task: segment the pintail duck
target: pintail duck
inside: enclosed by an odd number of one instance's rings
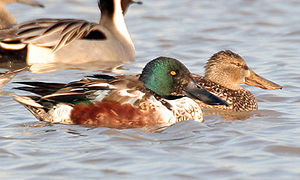
[[[0,37],[1,42],[0,47],[7,50],[21,50],[26,49],[26,61],[29,66],[38,63],[50,63],[69,64],[71,65],[94,62],[101,62],[104,64],[108,64],[114,62],[118,62],[119,64],[131,62],[135,60],[135,49],[129,33],[125,24],[124,15],[130,4],[134,3],[141,4],[141,2],[137,2],[133,0],[98,0],[98,5],[101,12],[101,18],[99,24],[77,19],[39,19],[27,22],[17,25],[8,32],[4,33]]]
[[[281,86],[266,79],[258,75],[248,67],[242,57],[235,53],[229,50],[221,51],[213,55],[207,62],[205,68],[205,77],[196,74],[192,74],[192,77],[197,81],[199,85],[203,87],[211,93],[221,98],[226,101],[230,105],[226,106],[210,106],[198,101],[200,105],[203,109],[230,110],[238,112],[247,111],[257,110],[257,104],[254,95],[249,91],[240,86],[240,84],[245,84],[258,87],[265,89],[281,89]]]
[[[43,7],[45,6],[35,1],[31,0],[1,0],[0,3],[0,29],[6,29],[11,27],[16,24],[16,21],[14,17],[5,9],[5,5],[11,3],[15,3],[15,2],[29,5],[39,7]]]
[[[29,86],[15,88],[27,91],[37,94],[39,96],[22,96],[14,95],[14,99],[25,106],[38,120],[54,123],[75,124],[100,127],[123,128],[137,128],[155,126],[167,126],[180,121],[189,120],[195,120],[201,122],[203,119],[201,110],[199,106],[193,99],[202,100],[210,105],[227,104],[226,102],[208,92],[197,84],[190,76],[189,70],[179,61],[171,58],[163,57],[159,57],[149,62],[144,68],[141,75],[125,75],[121,76],[97,75],[66,84],[54,83],[30,82],[19,82]]]

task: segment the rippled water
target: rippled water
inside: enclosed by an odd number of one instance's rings
[[[188,0],[144,0],[144,5],[131,7],[126,15],[127,24],[135,44],[137,53],[137,61],[124,67],[123,73],[137,73],[150,60],[161,55],[174,57],[182,60],[192,72],[203,74],[203,65],[212,54],[220,50],[230,49],[244,57],[249,67],[264,77],[284,86],[283,90],[265,90],[247,86],[257,97],[259,110],[250,114],[248,119],[241,121],[230,121],[214,115],[205,116],[205,123],[190,121],[178,123],[159,133],[147,133],[136,129],[120,130],[105,128],[90,128],[66,125],[49,125],[37,121],[24,107],[13,101],[7,92],[24,93],[12,89],[16,84],[8,83],[0,95],[0,179],[7,179],[151,179],[300,179],[300,130],[299,113],[300,98],[299,94],[300,72],[299,53],[300,55],[300,2],[295,0],[286,1],[282,0],[219,0],[215,1],[205,0],[198,1]],[[45,9],[32,8],[20,5],[10,5],[9,9],[17,18],[19,22],[40,17],[58,17],[79,18],[97,21],[99,16],[95,0],[84,1],[66,0],[44,0]],[[85,75],[95,73],[95,71],[84,70],[63,70],[40,74],[28,72],[21,72],[12,81],[30,81],[67,82],[80,79]]]

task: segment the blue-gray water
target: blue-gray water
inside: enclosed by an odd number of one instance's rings
[[[252,69],[258,74],[283,86],[283,90],[266,90],[245,86],[254,93],[258,101],[259,110],[243,121],[230,121],[218,116],[205,116],[205,122],[201,123],[189,121],[179,123],[159,133],[149,133],[134,129],[120,130],[105,128],[89,128],[71,125],[47,125],[36,120],[28,111],[9,96],[8,92],[27,94],[13,89],[17,84],[7,83],[0,96],[0,179],[7,179],[300,179],[300,131],[299,112],[300,98],[299,94],[300,78],[300,2],[296,0],[228,0],[198,0],[144,0],[144,5],[131,6],[125,18],[136,47],[137,61],[124,67],[123,73],[138,73],[149,60],[161,55],[179,58],[192,72],[203,74],[203,67],[207,59],[214,53],[220,50],[229,49],[241,55]],[[43,9],[14,4],[7,7],[20,22],[42,17],[54,17],[79,18],[97,22],[99,18],[96,0],[83,1],[77,0],[40,0],[47,7]],[[25,72],[20,73],[11,81],[30,81],[67,82],[80,79],[84,76],[96,72],[87,70],[63,70],[40,74]]]

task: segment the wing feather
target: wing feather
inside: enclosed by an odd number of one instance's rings
[[[7,43],[12,42],[31,43],[43,47],[52,47],[53,52],[58,50],[76,40],[80,39],[84,39],[90,33],[93,31],[96,31],[103,35],[103,37],[95,39],[96,40],[102,40],[106,39],[105,33],[99,28],[98,24],[89,22],[84,20],[70,19],[53,19],[41,18],[43,19],[38,19],[34,21],[25,22],[25,23],[18,25],[9,32],[4,35],[1,35],[0,40]]]

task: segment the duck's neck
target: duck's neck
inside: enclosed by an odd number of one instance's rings
[[[239,90],[244,89],[237,83],[235,83],[235,81],[225,74],[222,74],[222,76],[217,75],[213,74],[205,74],[205,78],[224,87],[232,90]]]
[[[122,35],[128,42],[132,43],[132,41],[126,25],[122,10],[121,4],[121,0],[112,0],[109,2],[105,2],[104,4],[104,8],[101,4],[100,6],[101,12],[100,26],[101,25],[112,31],[116,31]]]

